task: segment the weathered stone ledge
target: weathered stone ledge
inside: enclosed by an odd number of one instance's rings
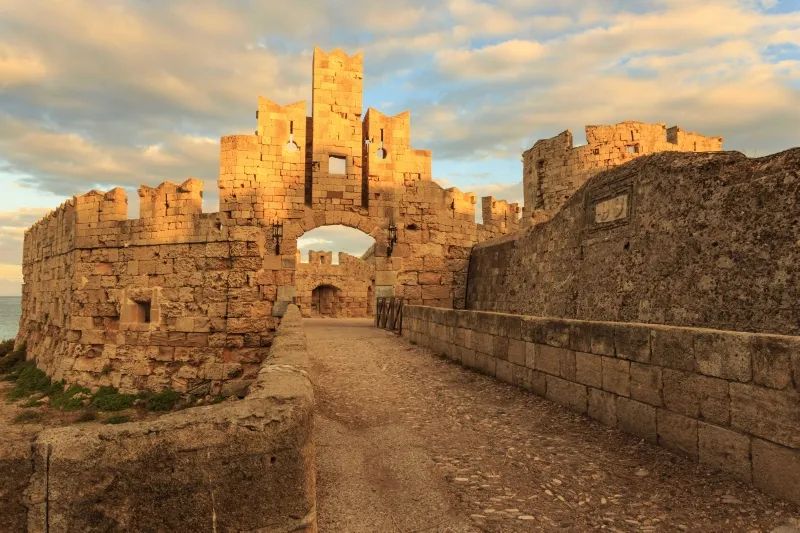
[[[468,367],[529,390],[587,416],[727,472],[770,493],[800,504],[800,337],[645,324],[585,321],[415,306],[404,307],[403,336]]]
[[[282,321],[269,356],[244,399],[172,413],[155,420],[110,426],[86,425],[44,430],[37,436],[29,453],[19,453],[23,446],[12,446],[0,453],[0,486],[14,486],[15,490],[0,502],[0,529],[37,531],[160,530],[211,531],[316,531],[314,446],[312,438],[313,390],[306,373],[307,351],[298,307],[290,306]]]

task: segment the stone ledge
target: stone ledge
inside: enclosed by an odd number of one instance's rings
[[[244,400],[186,409],[154,420],[110,426],[68,427],[45,430],[38,435],[33,445],[32,474],[25,494],[28,531],[105,529],[112,530],[221,530],[316,531],[314,446],[312,438],[313,410],[313,388],[306,374],[307,352],[298,307],[290,306],[276,335],[276,343]]]
[[[418,344],[446,354],[452,359],[503,381],[526,389],[577,412],[718,469],[780,497],[800,504],[800,488],[780,468],[781,463],[792,473],[800,466],[800,442],[796,436],[800,430],[800,397],[792,384],[800,382],[799,368],[791,362],[800,358],[800,338],[783,336],[647,324],[596,322],[416,306],[405,306],[402,335]],[[492,350],[498,346],[508,346],[508,350]]]

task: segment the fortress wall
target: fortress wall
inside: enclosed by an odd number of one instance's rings
[[[493,200],[492,220],[482,226],[474,223],[475,195],[443,188],[431,180],[431,151],[411,148],[409,112],[389,117],[374,111],[362,122],[362,56],[316,50],[314,59],[313,118],[307,116],[304,101],[284,106],[259,97],[255,134],[226,136],[220,140],[219,213],[202,213],[202,182],[195,179],[140,188],[139,218],[127,220],[128,198],[122,189],[78,195],[29,231],[25,241],[23,307],[18,343],[28,340],[30,356],[53,377],[93,386],[114,384],[125,390],[219,386],[223,381],[251,373],[263,358],[279,316],[297,296],[296,238],[318,226],[341,224],[364,231],[377,240],[372,255],[375,288],[371,296],[402,296],[412,303],[442,306],[464,306],[469,251],[475,243],[511,230],[505,218],[511,207]],[[365,284],[353,289],[353,313],[363,313]],[[347,159],[343,174],[329,172],[329,155]],[[388,227],[396,226],[398,242],[389,255]],[[381,128],[388,157],[377,162]],[[378,138],[365,155],[365,138]],[[272,232],[282,231],[280,244]],[[150,321],[140,322],[148,312]]]
[[[612,125],[586,126],[587,145],[574,147],[572,133],[567,130],[552,138],[537,141],[533,147],[523,153],[523,182],[525,205],[523,212],[523,225],[537,224],[548,219],[563,206],[572,194],[590,178],[599,172],[618,166],[641,156],[664,151],[718,151],[722,149],[722,138],[705,136],[683,130],[676,126],[668,128],[663,124],[650,124],[628,121]]]
[[[113,385],[124,391],[171,389],[186,391],[198,387],[216,390],[229,378],[253,375],[266,354],[277,319],[271,316],[275,282],[271,273],[262,271],[265,243],[263,230],[252,226],[232,227],[221,222],[221,216],[200,214],[200,181],[188,180],[179,186],[168,182],[155,188],[141,187],[142,219],[126,220],[127,200],[122,189],[77,196],[26,233],[23,270],[24,274],[21,326],[18,338],[27,342],[29,357],[52,377],[91,387]]]
[[[336,287],[335,300],[333,304],[333,316],[342,317],[367,317],[373,312],[375,302],[370,302],[370,298],[374,298],[375,265],[372,263],[340,251],[338,264],[331,264],[332,252],[309,251],[309,263],[298,263],[295,278],[297,293],[297,303],[305,317],[320,316],[321,312],[325,312],[324,303],[319,301],[319,291],[315,297],[314,290],[321,286]]]
[[[404,307],[402,335],[410,341],[432,349],[461,364],[526,389],[586,416],[724,471],[771,494],[800,504],[800,337],[628,323],[586,321],[408,306]]]
[[[97,423],[46,429],[38,433],[33,442],[0,435],[0,496],[0,528],[4,531],[87,531],[100,529],[112,531],[184,530],[203,531],[216,527],[222,531],[317,531],[313,431],[313,389],[306,375],[308,354],[299,311],[291,305],[278,329],[270,355],[243,399],[168,413],[151,420],[114,425]]]
[[[800,198],[797,194],[800,148],[753,160],[739,153],[665,153],[644,157],[596,176],[579,189],[549,222],[475,246],[470,263],[468,307],[472,309],[589,320],[640,322],[795,335],[800,334],[800,265],[797,244],[800,240]]]

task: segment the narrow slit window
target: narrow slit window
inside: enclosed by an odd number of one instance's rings
[[[147,324],[151,322],[151,302],[147,301],[148,302],[135,302],[136,306],[136,310],[135,321],[139,323]]]

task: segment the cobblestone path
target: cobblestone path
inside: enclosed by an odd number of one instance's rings
[[[681,457],[570,412],[532,394],[458,366],[385,331],[373,328],[370,321],[353,319],[305,319],[311,359],[311,371],[317,394],[318,515],[321,532],[462,531],[773,531],[792,531],[799,524],[800,510]]]

